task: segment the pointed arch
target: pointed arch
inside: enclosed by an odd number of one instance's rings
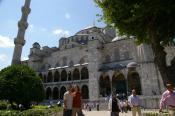
[[[49,71],[48,74],[47,78],[47,82],[52,82],[53,80],[53,76],[51,71]]]
[[[60,99],[63,99],[64,94],[66,91],[66,87],[62,86],[60,90]]]
[[[102,97],[105,97],[110,95],[111,93],[111,86],[110,79],[108,75],[106,76],[101,75],[99,79],[99,83],[100,95],[102,95]]]
[[[89,99],[89,90],[87,85],[83,85],[81,89],[82,97],[84,99]]]
[[[53,92],[53,99],[56,100],[59,98],[59,91],[57,87],[54,87]]]
[[[84,79],[89,79],[89,73],[87,67],[83,67],[81,70],[81,77],[82,81]]]
[[[66,70],[62,70],[61,75],[61,81],[66,81],[67,79],[67,74]]]
[[[60,73],[57,71],[55,71],[54,76],[54,82],[59,82],[60,78]]]
[[[128,74],[127,78],[128,86],[128,90],[131,91],[133,90],[131,89],[135,89],[138,95],[141,95],[142,94],[141,87],[141,83],[139,73],[136,71],[129,71]]]
[[[80,76],[79,69],[75,68],[73,72],[73,80],[80,80]]]
[[[115,72],[112,78],[112,89],[114,92],[123,94],[123,93],[127,94],[127,89],[126,80],[124,74],[120,72],[117,72],[116,74]]]
[[[72,75],[70,70],[68,73],[68,81],[71,81],[72,79]]]
[[[69,65],[71,68],[74,64],[75,63],[71,60],[69,63]]]
[[[47,100],[51,99],[52,92],[50,87],[49,86],[46,90],[46,98]]]

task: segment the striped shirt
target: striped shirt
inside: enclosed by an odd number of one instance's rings
[[[171,92],[167,90],[162,94],[162,97],[160,101],[160,109],[164,108],[162,107],[164,106],[175,107],[175,91],[173,92]]]

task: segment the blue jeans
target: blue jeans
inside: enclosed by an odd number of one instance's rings
[[[72,116],[72,110],[66,109],[64,109],[63,114],[63,116]]]

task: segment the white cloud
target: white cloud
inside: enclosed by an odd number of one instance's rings
[[[4,62],[7,61],[8,56],[5,54],[0,54],[0,61]]]
[[[69,31],[60,29],[55,29],[53,32],[53,34],[60,36],[69,36],[70,32],[69,34]]]
[[[22,59],[22,61],[28,60],[30,58],[23,56]]]
[[[68,13],[67,13],[64,15],[66,19],[70,19],[71,17],[72,16]]]
[[[9,48],[14,47],[14,43],[13,40],[8,37],[0,35],[0,47],[3,48]]]

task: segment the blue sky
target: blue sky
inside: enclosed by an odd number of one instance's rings
[[[96,20],[96,26],[103,27],[104,27],[104,23],[100,22],[97,22],[98,17],[95,15],[101,13],[100,9],[96,6],[93,0],[31,0],[31,12],[29,15],[28,21],[29,25],[25,36],[26,43],[23,49],[22,55],[22,59],[27,59],[29,52],[30,48],[31,48],[33,43],[35,42],[39,42],[41,46],[58,47],[58,40],[63,36],[70,36],[74,34],[78,31],[86,27],[93,25],[94,20]],[[17,23],[20,19],[21,15],[21,8],[24,4],[24,0],[3,0],[0,4],[0,69],[1,69],[11,64],[11,61],[13,53],[14,46],[13,41],[17,34],[18,29],[17,24]]]

